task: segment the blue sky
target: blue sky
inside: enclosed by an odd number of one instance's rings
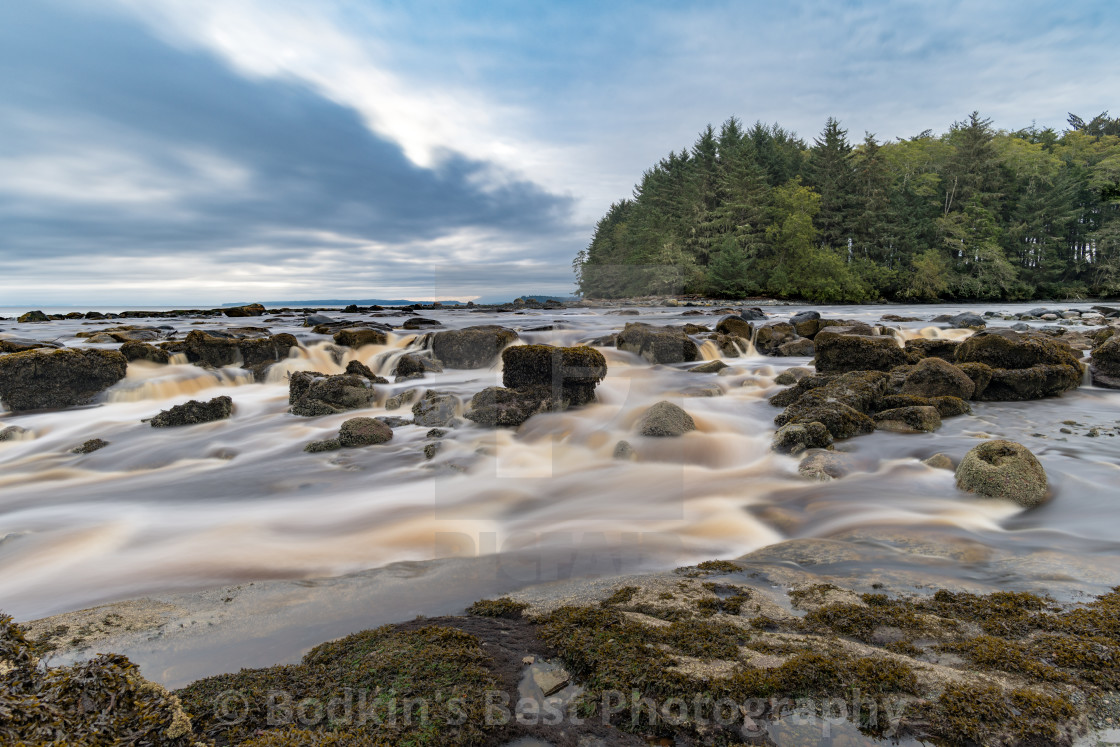
[[[1120,110],[1119,4],[1112,2],[704,2],[373,2],[363,0],[11,0],[0,9],[0,305],[193,304],[328,297],[505,298],[522,292],[570,292],[570,263],[611,201],[627,196],[642,171],[673,149],[689,146],[702,126],[730,117],[780,123],[810,141],[832,115],[858,140],[868,130],[885,139],[943,130],[975,109],[1008,130],[1032,124],[1062,128],[1070,110],[1088,118],[1106,109]]]

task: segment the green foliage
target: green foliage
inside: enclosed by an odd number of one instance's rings
[[[879,300],[1002,300],[1120,294],[1120,122],[1104,112],[1088,122],[1071,114],[1069,130],[1063,133],[1031,127],[1012,132],[994,130],[991,121],[974,112],[937,137],[929,130],[909,139],[880,144],[872,134],[853,146],[839,122],[831,117],[811,146],[777,125],[756,124],[746,129],[736,118],[703,131],[691,148],[674,152],[644,173],[631,198],[613,204],[597,226],[591,242],[573,263],[580,292],[593,298],[692,293],[737,299],[760,294],[828,303]]]

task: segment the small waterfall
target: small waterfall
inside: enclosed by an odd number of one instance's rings
[[[150,400],[169,399],[186,395],[192,395],[200,391],[219,386],[240,386],[254,383],[254,376],[252,372],[241,368],[229,367],[207,370],[188,364],[175,364],[144,366],[134,363],[129,366],[126,378],[106,393],[106,401],[112,403],[135,402]]]
[[[704,340],[699,346],[699,351],[703,360],[707,360],[707,361],[720,359],[722,355],[720,348],[713,340]]]
[[[1087,363],[1081,362],[1082,372],[1082,386],[1092,386],[1093,384],[1091,369]]]

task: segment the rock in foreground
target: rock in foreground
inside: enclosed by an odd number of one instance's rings
[[[642,415],[637,424],[636,428],[641,435],[649,437],[676,437],[696,429],[695,422],[687,412],[678,406],[668,401],[661,401],[652,406]]]
[[[1041,504],[1047,498],[1048,486],[1045,471],[1035,456],[1025,447],[1015,442],[999,439],[980,444],[969,451],[955,470],[958,489],[990,497],[1011,500],[1025,507],[1032,507]]]
[[[151,427],[175,427],[199,424],[217,421],[231,417],[233,409],[233,403],[231,397],[222,395],[205,402],[193,400],[161,412],[150,420]]]
[[[0,401],[13,411],[69,407],[88,403],[98,394],[124,378],[128,366],[125,357],[118,351],[66,348],[46,351],[40,349],[0,356]]]

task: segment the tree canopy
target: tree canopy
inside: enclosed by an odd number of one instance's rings
[[[928,130],[908,139],[880,143],[871,133],[853,145],[839,121],[831,117],[811,145],[780,126],[729,119],[718,129],[707,125],[691,148],[671,153],[643,174],[630,197],[614,203],[597,225],[591,242],[573,262],[581,294],[607,298],[683,292],[735,299],[757,295],[825,302],[983,300],[1120,295],[1120,121],[1103,112],[1089,121],[1070,113],[1065,132],[1029,127],[1012,132],[993,129],[992,122],[975,111],[938,136]]]

